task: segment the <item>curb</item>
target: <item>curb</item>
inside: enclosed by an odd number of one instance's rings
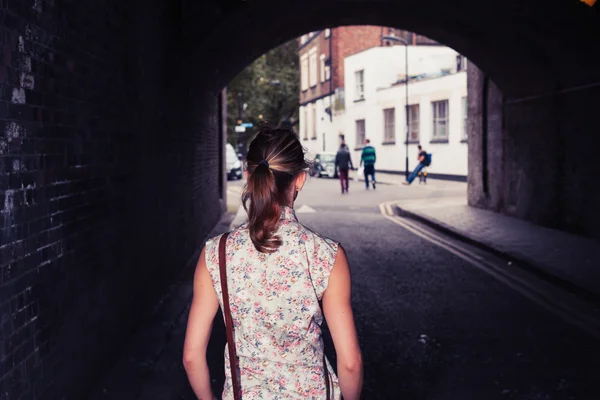
[[[393,204],[392,208],[395,214],[401,217],[409,218],[415,220],[444,233],[456,239],[467,243],[502,258],[507,258],[515,262],[517,266],[525,270],[535,276],[559,287],[568,292],[597,306],[600,306],[600,293],[597,293],[550,273],[542,266],[531,260],[524,257],[520,257],[482,242],[476,240],[443,224],[414,212],[402,208],[397,204]]]
[[[381,181],[375,181],[376,185],[399,185],[399,184],[387,182]],[[354,180],[354,182],[365,182],[365,180],[364,179],[360,179],[358,180]]]

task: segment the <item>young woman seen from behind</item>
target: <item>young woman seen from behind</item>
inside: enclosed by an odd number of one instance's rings
[[[239,390],[242,399],[271,399],[278,398],[303,399],[326,399],[328,382],[331,399],[355,400],[360,398],[363,375],[362,360],[351,305],[351,280],[349,266],[344,249],[336,242],[311,231],[298,222],[293,209],[295,198],[305,184],[307,164],[301,143],[292,131],[262,126],[250,146],[247,157],[248,169],[247,182],[243,195],[244,206],[248,214],[248,222],[230,233],[226,242],[226,266],[230,308],[233,320]],[[213,400],[206,357],[206,352],[214,317],[223,303],[219,269],[219,236],[207,241],[196,267],[193,301],[189,317],[184,347],[184,365],[191,385],[198,399]],[[337,355],[337,377],[328,361],[324,360],[322,332],[323,313],[330,330]],[[222,399],[234,399],[228,352],[225,350],[225,382]]]

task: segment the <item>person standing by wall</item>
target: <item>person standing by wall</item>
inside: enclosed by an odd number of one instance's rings
[[[365,165],[364,166],[364,173],[366,189],[369,189],[369,175],[372,179],[372,185],[373,189],[376,189],[375,170],[376,156],[376,152],[374,147],[370,145],[370,140],[365,138],[365,144],[362,150],[361,159],[361,166]]]
[[[336,155],[335,164],[340,179],[341,187],[342,194],[348,193],[349,185],[349,169],[353,168],[351,157],[349,150],[346,144],[342,142],[338,151]]]
[[[404,185],[410,185],[415,178],[416,178],[418,174],[424,167],[428,165],[427,163],[427,159],[428,157],[427,152],[423,149],[421,145],[418,145],[418,148],[419,152],[417,157],[419,162],[418,164],[409,176],[407,181],[403,182]]]

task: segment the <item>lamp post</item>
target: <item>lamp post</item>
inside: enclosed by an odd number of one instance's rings
[[[393,35],[385,35],[380,38],[384,40],[394,41],[402,43],[405,47],[405,110],[406,130],[405,149],[406,147],[405,168],[405,176],[408,181],[409,171],[408,144],[409,144],[409,115],[408,92],[408,83],[409,79],[408,72],[408,43],[404,40],[392,34]]]

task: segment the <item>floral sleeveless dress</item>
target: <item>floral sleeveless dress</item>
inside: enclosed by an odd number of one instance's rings
[[[326,383],[323,365],[323,343],[321,335],[322,313],[318,303],[327,287],[329,275],[333,267],[339,244],[311,231],[298,222],[293,209],[286,207],[282,211],[280,225],[277,232],[284,244],[273,254],[264,254],[257,251],[252,244],[246,223],[229,234],[226,250],[227,279],[239,367],[240,385],[243,400],[258,399],[326,399]],[[220,235],[209,240],[206,245],[206,263],[222,309],[223,303],[220,281],[218,247]],[[225,368],[226,378],[222,399],[233,399],[229,355],[225,348]],[[327,360],[332,399],[341,399],[341,394],[338,380]]]

